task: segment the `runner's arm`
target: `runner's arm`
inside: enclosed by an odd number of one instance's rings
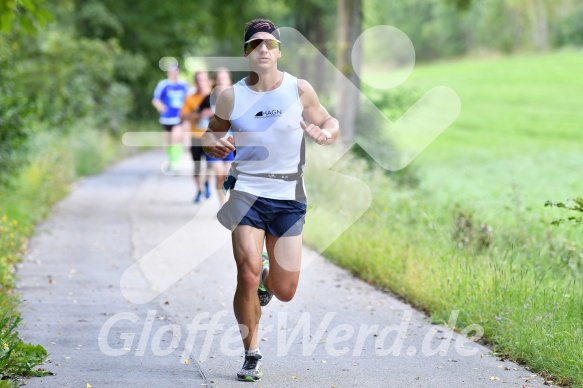
[[[223,91],[218,97],[216,105],[216,111],[214,115],[211,119],[207,130],[203,135],[201,140],[204,151],[210,156],[218,158],[224,158],[235,149],[234,142],[234,138],[230,135],[228,139],[223,138],[231,127],[229,119],[234,103],[234,93],[231,87]]]
[[[159,113],[162,113],[168,109],[168,107],[162,102],[161,97],[164,90],[165,89],[166,81],[160,81],[157,85],[155,89],[152,101],[152,105],[156,108]]]
[[[195,108],[191,102],[189,97],[188,96],[181,110],[181,118],[183,122],[188,121],[194,122],[195,123],[200,120],[200,115],[197,111],[196,106]]]
[[[159,113],[162,113],[167,110],[167,107],[161,100],[157,99],[153,99],[152,101],[152,105],[156,108]]]
[[[307,136],[316,142],[321,145],[329,145],[335,142],[339,135],[339,122],[329,114],[327,110],[322,106],[314,89],[306,80],[298,79],[298,87],[301,101],[303,108],[303,118],[308,121],[309,126],[302,122],[301,125]],[[332,137],[327,138],[326,130]]]

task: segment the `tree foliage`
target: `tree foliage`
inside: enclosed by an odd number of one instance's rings
[[[553,44],[556,46],[572,45],[577,46],[583,46],[583,2],[582,2],[572,7],[568,12],[564,12],[560,15],[559,22],[553,26]]]
[[[381,0],[367,0],[365,4],[365,26],[388,24],[401,28],[411,39],[415,46],[418,59],[425,60],[477,53],[498,52],[508,53],[516,51],[533,50],[545,50],[565,45],[583,45],[583,0],[490,0],[486,1],[458,0],[418,0],[385,2]]]
[[[123,50],[116,39],[105,40],[94,38],[80,37],[68,23],[71,17],[71,3],[63,2],[47,3],[56,21],[46,26],[39,34],[23,34],[20,25],[15,24],[10,32],[0,34],[0,107],[0,184],[6,184],[11,174],[26,162],[26,155],[23,151],[29,138],[39,131],[65,131],[73,128],[83,122],[102,129],[117,130],[133,107],[129,85],[122,79],[133,79],[145,66],[144,62]]]
[[[201,0],[189,2],[146,0],[135,2],[126,2],[114,0],[74,0],[74,23],[79,34],[86,37],[105,40],[114,39],[118,41],[121,48],[146,64],[139,76],[132,79],[123,79],[130,85],[136,104],[135,113],[141,116],[145,114],[154,119],[156,112],[151,107],[152,92],[157,82],[165,76],[158,64],[162,57],[176,57],[181,63],[185,56],[222,56],[241,55],[241,42],[244,26],[247,21],[260,17],[272,19],[277,25],[293,27],[301,25],[307,37],[323,50],[332,37],[326,34],[326,26],[332,27],[335,8],[333,3],[324,4],[315,0],[295,0],[286,2],[282,0],[257,0],[221,1]]]
[[[67,130],[88,121],[101,128],[115,130],[131,111],[136,118],[155,118],[156,113],[150,102],[155,84],[166,75],[157,66],[161,57],[174,56],[181,62],[189,55],[212,56],[241,55],[241,39],[245,22],[258,17],[270,18],[280,26],[300,27],[305,35],[322,51],[329,50],[332,38],[326,31],[334,32],[335,4],[319,2],[315,0],[296,0],[289,2],[281,0],[251,0],[216,2],[209,0],[187,2],[148,0],[136,2],[122,2],[114,0],[0,0],[1,17],[0,50],[0,103],[3,108],[0,112],[0,182],[6,181],[11,171],[15,171],[26,159],[21,151],[26,145],[27,139],[38,131]],[[28,30],[35,31],[42,28],[42,34],[24,34]]]
[[[334,63],[337,55],[335,31],[338,2],[324,2],[316,0],[227,0],[223,1],[199,0],[189,2],[149,0],[134,2],[111,0],[0,0],[0,105],[0,165],[3,175],[23,162],[14,155],[26,144],[26,140],[39,126],[48,131],[71,126],[76,119],[89,117],[97,124],[115,130],[129,113],[133,111],[133,117],[154,119],[156,114],[150,103],[153,90],[157,82],[165,76],[158,66],[159,59],[166,56],[176,57],[181,64],[186,56],[228,56],[241,54],[241,39],[244,23],[256,17],[271,18],[277,25],[297,28]],[[404,0],[387,2],[383,0],[362,0],[363,28],[381,24],[393,25],[404,31],[414,43],[418,60],[426,60],[493,51],[542,50],[565,45],[583,45],[583,0]],[[319,90],[322,72],[306,60],[301,67]],[[42,35],[33,33],[44,27]]]
[[[20,88],[16,79],[13,74],[14,62],[12,55],[10,55],[9,44],[6,39],[0,36],[0,78],[2,81],[0,84],[0,104],[2,108],[0,112],[0,171],[0,185],[5,184],[9,174],[16,170],[22,158],[16,157],[18,151],[24,144],[26,140],[28,132],[28,120],[32,112],[31,108],[21,101],[25,101],[24,90]]]
[[[0,33],[10,33],[18,26],[28,33],[33,34],[38,28],[42,28],[49,22],[53,20],[52,13],[44,6],[45,0],[0,0]]]

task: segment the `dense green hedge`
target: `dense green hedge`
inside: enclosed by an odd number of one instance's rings
[[[133,107],[133,98],[127,84],[121,81],[135,77],[145,66],[144,62],[123,50],[114,38],[107,41],[78,36],[77,32],[65,23],[52,23],[39,33],[32,35],[24,33],[18,24],[9,32],[0,34],[0,110],[0,185],[6,185],[10,178],[27,162],[26,149],[30,139],[40,132],[54,132],[63,135],[70,131],[76,131],[80,121],[101,131],[118,132]]]

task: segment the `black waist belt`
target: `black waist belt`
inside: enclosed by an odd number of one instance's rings
[[[274,179],[277,179],[285,181],[297,181],[302,178],[303,174],[301,173],[278,174],[264,173],[249,173],[243,172],[237,169],[235,169],[237,175],[241,174],[258,177]]]

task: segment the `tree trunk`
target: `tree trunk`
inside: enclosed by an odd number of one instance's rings
[[[331,8],[324,5],[316,0],[295,0],[296,8],[301,11],[295,12],[295,19],[296,27],[312,45],[318,49],[324,57],[327,57],[327,52],[326,43],[333,38],[329,37],[322,21],[322,14],[330,12],[326,9]],[[299,64],[301,71],[300,76],[308,80],[318,93],[328,92],[330,82],[329,75],[322,63],[311,58],[305,55],[300,55]]]
[[[327,36],[322,24],[318,21],[320,17],[318,13],[314,13],[311,19],[311,23],[314,27],[311,37],[311,40],[316,48],[321,52],[324,57],[327,57],[326,40]],[[326,73],[326,68],[323,66],[318,66],[316,61],[314,62],[313,83],[314,87],[319,93],[328,91],[325,87],[331,83]]]
[[[531,0],[530,4],[531,8],[532,21],[532,25],[533,43],[535,48],[539,50],[544,50],[548,49],[549,43],[548,22],[547,11],[544,2],[541,0]]]
[[[336,92],[335,117],[339,120],[343,141],[348,144],[354,140],[355,134],[356,117],[358,112],[360,92],[359,89],[360,83],[353,66],[359,65],[352,62],[352,46],[360,34],[362,29],[362,19],[361,0],[338,0],[337,40],[338,44],[336,66],[341,73],[336,80]],[[356,60],[359,61],[362,53],[358,53]]]

